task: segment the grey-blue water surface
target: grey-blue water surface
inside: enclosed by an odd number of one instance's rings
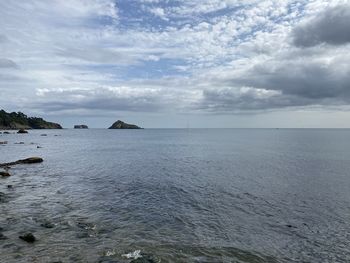
[[[0,141],[8,141],[8,145],[0,145],[0,163],[13,161],[32,156],[41,156],[45,162],[38,164],[13,166],[10,170],[12,177],[0,179],[0,230],[4,238],[0,238],[0,262],[131,262],[133,258],[127,258],[125,254],[139,250],[144,259],[155,262],[350,262],[350,130],[294,129],[170,129],[114,130],[97,129],[81,130],[64,129],[60,130],[32,130],[27,135],[12,134],[0,134]],[[32,232],[38,240],[33,244],[25,243],[17,237],[26,232]]]

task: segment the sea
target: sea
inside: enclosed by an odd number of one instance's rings
[[[64,129],[60,130],[30,130],[28,134],[0,134],[0,141],[8,141],[0,146],[0,163],[36,156],[44,159],[43,163],[12,166],[9,171],[12,176],[0,178],[0,263],[55,262],[145,263],[160,262],[249,262],[254,263],[273,262],[350,262],[350,130],[344,129],[155,129],[133,130],[83,129]],[[35,243],[27,243],[18,237],[31,232],[36,238]]]

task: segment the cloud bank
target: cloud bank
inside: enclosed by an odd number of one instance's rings
[[[96,111],[135,112],[166,112],[184,114],[224,114],[268,111],[319,106],[325,108],[348,106],[350,99],[350,6],[347,1],[335,0],[292,1],[262,1],[210,0],[200,1],[132,0],[128,1],[100,0],[49,1],[30,0],[26,1],[1,1],[0,6],[0,47],[2,51],[0,61],[0,105],[13,109],[19,106],[38,112],[60,113],[70,110],[83,110],[92,114]]]

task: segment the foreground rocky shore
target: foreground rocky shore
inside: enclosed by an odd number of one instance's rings
[[[57,221],[56,217],[51,218],[47,215],[41,218],[36,215],[34,211],[30,212],[31,224],[19,224],[23,220],[28,220],[28,215],[20,214],[15,216],[11,213],[5,212],[11,210],[11,203],[16,202],[16,199],[20,199],[23,192],[29,192],[36,199],[34,192],[30,190],[24,180],[30,176],[26,173],[20,171],[29,171],[40,173],[44,159],[41,157],[31,157],[22,159],[0,163],[0,208],[3,218],[0,222],[0,251],[13,250],[14,258],[3,262],[46,262],[50,263],[77,262],[85,262],[114,263],[118,262],[139,263],[150,263],[161,262],[155,256],[136,250],[122,251],[118,252],[114,249],[108,249],[100,255],[96,261],[80,261],[77,256],[67,255],[69,260],[65,257],[60,258],[54,257],[47,260],[34,255],[23,255],[22,250],[33,249],[38,246],[51,247],[47,242],[47,236],[62,231],[61,229],[73,229],[77,232],[76,237],[84,243],[91,238],[107,231],[97,228],[97,223],[93,223],[88,221],[79,219],[75,222],[67,221]],[[2,150],[14,144],[21,144],[25,147],[35,143],[17,143],[8,139],[16,140],[24,137],[16,132],[11,132],[11,137],[6,136],[9,133],[1,134],[9,141],[0,141]],[[37,134],[37,136],[47,136],[50,140],[50,135],[55,136],[60,136],[53,134]],[[28,210],[34,205],[40,205],[37,200],[35,203],[29,204]],[[57,191],[58,198],[60,199],[61,191]],[[5,259],[4,254],[0,258],[0,262]],[[20,225],[15,227],[15,233],[13,233],[13,226]],[[116,261],[115,257],[121,258]],[[22,179],[14,177],[24,177]],[[21,186],[17,183],[21,181]]]

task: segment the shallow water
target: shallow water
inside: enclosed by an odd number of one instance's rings
[[[7,145],[0,145],[0,163],[13,161],[32,156],[40,156],[45,160],[42,164],[20,165],[11,168],[12,177],[0,179],[0,229],[6,239],[0,241],[0,262],[131,262],[125,255],[140,249],[142,255],[151,255],[156,262],[350,262],[350,130],[286,129],[183,129],[107,130],[98,129],[82,130],[58,130],[32,131],[25,135],[0,135],[0,141],[8,141]],[[31,232],[39,239],[33,244],[28,244],[17,237],[26,232]]]

